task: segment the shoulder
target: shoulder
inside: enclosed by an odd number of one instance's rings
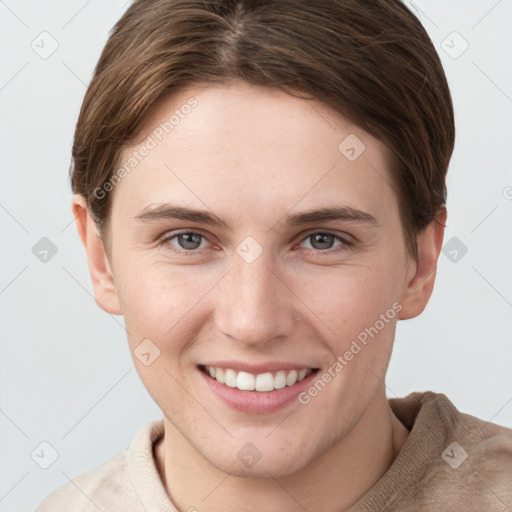
[[[120,496],[123,502],[128,501],[133,505],[135,496],[129,483],[129,475],[127,465],[127,451],[117,454],[98,467],[88,471],[72,479],[54,491],[41,502],[35,512],[54,512],[68,510],[84,512],[103,510],[123,510],[118,506]],[[135,507],[130,510],[137,510]]]
[[[78,512],[116,511],[121,512],[143,512],[148,508],[154,508],[152,504],[166,502],[167,496],[160,480],[153,456],[153,445],[163,434],[164,429],[162,420],[151,422],[142,428],[135,436],[128,450],[118,453],[101,465],[78,476],[71,479],[53,492],[42,501],[35,512],[55,512],[72,510]]]
[[[449,407],[453,412],[448,416],[452,422],[452,429],[448,431],[451,435],[447,439],[448,444],[440,455],[445,463],[447,483],[454,489],[456,495],[463,496],[472,501],[472,509],[495,511],[508,510],[512,502],[512,429],[492,423],[458,411],[443,394],[443,400],[449,403]]]
[[[445,395],[427,392],[425,393],[413,393],[402,399],[390,400],[390,404],[395,413],[411,429],[409,450],[411,455],[422,461],[422,467],[418,474],[418,479],[413,486],[416,497],[432,506],[440,504],[453,510],[469,510],[506,511],[512,501],[512,430],[459,411]]]

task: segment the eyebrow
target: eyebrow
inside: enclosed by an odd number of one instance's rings
[[[135,219],[142,222],[162,220],[171,220],[175,219],[195,222],[226,229],[231,230],[231,226],[225,221],[216,215],[207,211],[178,206],[167,204],[160,204],[156,205],[150,205],[142,210],[136,215]],[[317,209],[312,209],[299,213],[289,214],[284,217],[284,223],[293,226],[298,226],[317,222],[342,221],[353,221],[366,223],[377,226],[379,225],[375,217],[369,213],[347,206],[334,206]]]

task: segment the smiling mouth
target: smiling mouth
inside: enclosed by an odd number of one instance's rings
[[[313,374],[318,372],[319,368],[313,368],[307,369],[303,368],[285,371],[281,370],[274,372],[268,372],[257,374],[226,368],[214,367],[199,365],[199,369],[204,373],[219,383],[232,388],[236,388],[243,391],[248,391],[266,393],[287,387],[293,386]]]

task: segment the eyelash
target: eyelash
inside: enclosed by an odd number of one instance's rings
[[[327,250],[309,249],[315,252],[318,256],[331,255],[353,247],[354,244],[344,237],[337,233],[328,231],[312,231],[301,237],[300,244],[314,235],[327,235],[332,236],[337,240],[341,242],[337,249],[325,249]],[[172,245],[172,251],[173,251],[180,255],[193,256],[201,253],[199,249],[189,250],[180,249],[169,243],[172,240],[180,235],[187,234],[198,235],[204,239],[208,239],[205,235],[198,231],[184,230],[165,234],[160,240],[158,244],[159,246]]]

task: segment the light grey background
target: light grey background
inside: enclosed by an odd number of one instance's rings
[[[109,31],[129,4],[124,1],[77,0],[48,2],[0,0],[0,97],[2,184],[0,191],[0,218],[2,233],[0,288],[1,333],[0,360],[0,511],[32,511],[44,496],[77,475],[95,467],[128,446],[138,429],[162,415],[139,381],[128,350],[122,319],[105,314],[94,303],[85,255],[72,221],[68,175],[73,130],[86,87]],[[441,254],[436,287],[429,306],[419,318],[400,324],[388,377],[388,396],[403,396],[412,391],[431,390],[444,393],[463,411],[512,428],[511,338],[512,316],[512,166],[511,162],[512,68],[512,0],[420,0],[413,2],[443,61],[453,94],[458,132],[455,152],[449,172],[448,223],[445,242],[455,237],[468,248],[467,254]],[[31,250],[42,237],[48,237],[59,251],[44,264]],[[51,449],[40,442],[48,442],[60,455],[48,469],[42,469],[30,456],[41,464],[51,462]],[[55,52],[45,60],[31,48],[32,41],[40,53],[52,49],[53,39],[59,44]],[[466,40],[470,47],[460,55]]]

